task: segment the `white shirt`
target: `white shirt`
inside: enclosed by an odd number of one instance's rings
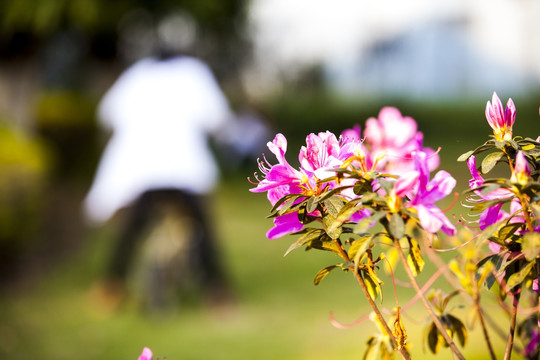
[[[208,67],[200,61],[188,56],[161,61],[150,59],[141,60],[124,72],[104,97],[98,109],[99,117],[103,125],[112,129],[112,137],[104,152],[93,184],[84,202],[85,213],[90,221],[105,222],[119,209],[129,204],[146,190],[160,188],[180,188],[194,193],[203,194],[211,191],[217,180],[218,170],[207,143],[207,135],[222,126],[230,116],[228,104]]]

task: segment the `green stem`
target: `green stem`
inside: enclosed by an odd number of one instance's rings
[[[461,353],[453,341],[448,334],[442,323],[436,315],[432,307],[429,303],[425,297],[418,284],[413,273],[408,265],[405,255],[401,246],[398,239],[394,238],[393,240],[408,277],[410,280],[422,303],[426,309],[433,322],[439,331],[441,335],[445,340],[451,349],[458,359],[465,360],[464,356]]]
[[[411,360],[410,356],[406,350],[398,345],[398,343],[392,331],[388,326],[387,323],[379,309],[373,300],[362,277],[357,269],[353,271],[358,282],[373,311],[377,317],[380,323],[389,337],[392,343],[395,350],[399,352],[403,359]],[[341,242],[337,239],[332,239],[337,246],[340,252],[340,256],[347,262],[351,261]]]

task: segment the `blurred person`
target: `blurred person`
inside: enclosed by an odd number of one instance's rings
[[[235,173],[244,166],[251,165],[265,152],[267,143],[272,140],[275,133],[267,120],[253,107],[246,107],[245,109],[238,111],[238,115],[216,136],[216,144],[220,150],[218,154],[223,162],[227,164],[227,169]]]
[[[202,61],[192,57],[180,55],[179,51],[184,45],[177,41],[192,41],[192,36],[174,36],[184,25],[181,19],[173,17],[165,20],[158,28],[158,56],[144,58],[136,62],[123,73],[103,97],[98,108],[98,116],[103,126],[112,130],[112,136],[104,152],[91,188],[84,202],[84,208],[89,221],[99,225],[105,223],[121,208],[129,207],[129,215],[110,262],[107,274],[107,286],[115,286],[122,295],[138,243],[160,204],[165,203],[177,208],[194,221],[196,230],[191,234],[188,258],[192,272],[196,274],[207,295],[212,296],[211,300],[217,301],[228,293],[224,272],[205,203],[218,180],[218,169],[207,141],[209,137],[227,124],[232,115],[227,101],[208,66]]]

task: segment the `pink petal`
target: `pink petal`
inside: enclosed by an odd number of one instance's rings
[[[139,360],[152,360],[153,353],[152,352],[150,348],[146,347],[145,346],[141,354],[138,359]]]
[[[410,171],[400,176],[396,181],[394,185],[394,191],[397,196],[401,198],[408,194],[417,187],[420,174],[418,171]]]
[[[268,239],[274,239],[302,230],[303,224],[299,221],[297,212],[291,212],[274,218],[274,227],[268,231],[266,235]]]

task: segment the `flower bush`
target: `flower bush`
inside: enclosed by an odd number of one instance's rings
[[[518,351],[527,359],[537,359],[539,351],[538,292],[538,278],[540,274],[540,182],[540,137],[535,139],[513,136],[513,125],[516,119],[516,107],[510,98],[505,108],[495,92],[486,107],[486,118],[494,134],[483,144],[459,157],[458,161],[466,162],[471,174],[464,203],[467,213],[453,222],[436,203],[453,194],[457,182],[448,171],[440,170],[431,175],[439,166],[439,152],[423,146],[423,134],[418,131],[416,121],[392,107],[384,107],[377,117],[366,120],[363,134],[359,125],[344,131],[339,137],[329,131],[308,135],[298,154],[298,166],[292,166],[286,159],[287,139],[280,133],[267,146],[277,160],[271,162],[265,157],[259,161],[259,173],[254,176],[252,192],[265,193],[272,207],[273,226],[266,234],[271,240],[290,234],[297,237],[285,254],[301,247],[335,253],[339,261],[318,271],[313,282],[319,284],[331,270],[340,269],[355,277],[373,311],[372,317],[380,332],[367,339],[365,359],[390,358],[397,354],[405,359],[409,358],[406,327],[401,316],[402,309],[396,303],[391,320],[385,319],[375,300],[382,296],[380,272],[387,268],[393,271],[399,259],[408,278],[430,318],[426,331],[426,342],[431,352],[438,353],[444,347],[449,348],[455,358],[464,358],[456,342],[462,347],[467,343],[468,333],[463,321],[450,312],[448,304],[453,297],[460,295],[471,304],[482,327],[486,346],[492,359],[496,358],[488,325],[493,324],[481,302],[482,296],[490,289],[495,290],[501,305],[510,315],[509,330],[505,336],[506,346],[504,357],[509,359],[514,349]],[[415,277],[423,270],[426,257],[445,273],[447,280],[457,290],[448,295],[437,289],[427,292]],[[440,241],[457,242],[456,255],[449,264],[445,264],[433,247],[434,239]],[[496,166],[509,168],[508,177],[485,178]],[[520,312],[519,303],[531,300],[530,308]],[[476,158],[485,154],[478,167]],[[516,336],[521,338],[522,347],[517,345]]]

